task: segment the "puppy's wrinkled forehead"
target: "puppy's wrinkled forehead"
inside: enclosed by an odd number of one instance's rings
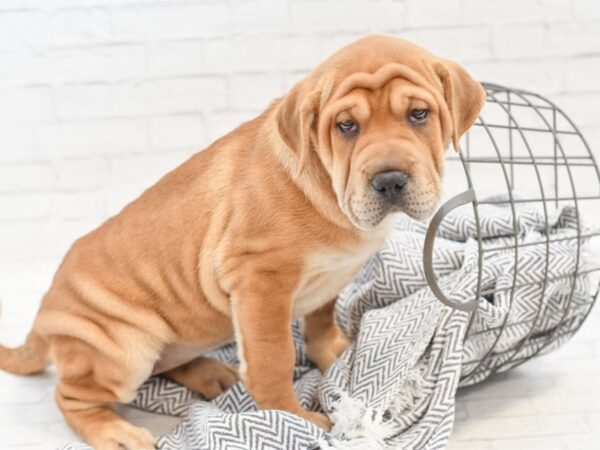
[[[419,86],[426,88],[431,88],[430,84],[425,80],[423,76],[407,65],[392,62],[386,64],[381,67],[374,73],[362,72],[353,73],[346,77],[333,92],[331,99],[333,101],[347,94],[354,89],[360,88],[372,90],[380,89],[387,83],[395,78],[403,78]]]
[[[406,83],[392,83],[396,80],[406,81],[419,89],[413,93],[429,104],[434,105],[440,109],[443,130],[448,133],[451,128],[449,113],[445,100],[440,91],[431,86],[431,83],[415,70],[405,65],[397,63],[387,63],[373,73],[359,72],[349,75],[334,89],[329,100],[324,108],[320,121],[324,125],[339,111],[355,106],[366,108],[369,107],[357,97],[349,95],[356,90],[364,90],[373,92],[387,88],[388,92],[389,112],[401,114],[402,96],[406,95]]]
[[[459,139],[475,120],[485,100],[485,94],[480,84],[473,80],[465,70],[456,63],[437,57],[416,45],[404,40],[388,36],[374,35],[357,40],[336,52],[295,85],[290,91],[276,106],[275,117],[278,134],[291,156],[287,164],[296,175],[301,174],[308,163],[312,148],[327,160],[331,151],[326,133],[330,128],[334,115],[350,92],[360,89],[370,92],[380,89],[393,78],[403,79],[431,95],[434,101],[427,102],[438,108],[444,146],[451,141],[457,149]]]

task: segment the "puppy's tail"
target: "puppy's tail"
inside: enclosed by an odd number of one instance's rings
[[[0,369],[9,372],[20,375],[29,375],[41,372],[49,365],[49,347],[47,341],[33,330],[29,334],[24,344],[19,347],[13,348],[6,347],[0,344]]]

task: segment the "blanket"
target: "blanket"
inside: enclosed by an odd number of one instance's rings
[[[305,409],[325,411],[335,423],[331,432],[326,432],[287,411],[259,411],[241,381],[212,401],[208,401],[167,379],[155,376],[142,385],[132,406],[148,411],[182,417],[179,426],[157,440],[159,449],[227,450],[232,449],[307,449],[442,449],[446,447],[453,426],[455,394],[458,387],[480,381],[497,371],[504,371],[532,357],[558,347],[579,328],[593,303],[592,280],[587,272],[586,240],[578,247],[576,238],[576,211],[570,206],[554,212],[547,223],[541,212],[520,203],[515,218],[509,208],[498,205],[482,205],[479,210],[483,245],[487,249],[520,245],[517,254],[509,248],[483,253],[481,298],[476,312],[470,313],[449,308],[436,299],[426,284],[422,262],[426,226],[400,215],[385,245],[362,269],[359,275],[339,296],[336,311],[337,323],[353,343],[323,375],[308,359],[301,337],[302,321],[294,323],[293,330],[296,346],[295,389]],[[469,205],[454,211],[440,225],[433,255],[433,264],[441,290],[454,302],[467,302],[475,297],[479,269],[476,222]],[[214,351],[210,356],[237,364],[235,344]],[[82,450],[90,448],[82,444],[68,444],[60,450]],[[548,235],[554,241],[548,247],[544,244]],[[581,274],[573,277],[577,267]]]

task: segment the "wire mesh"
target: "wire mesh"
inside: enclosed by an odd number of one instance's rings
[[[457,190],[471,189],[477,194],[472,204],[476,226],[479,257],[476,299],[492,298],[497,295],[507,295],[509,300],[508,312],[499,326],[483,331],[490,335],[489,346],[481,358],[463,371],[462,383],[467,384],[515,366],[564,341],[580,327],[589,313],[598,293],[596,288],[584,308],[578,316],[570,315],[578,278],[600,271],[600,267],[588,267],[581,264],[584,244],[600,236],[600,229],[589,228],[589,224],[600,223],[600,187],[600,172],[590,147],[571,119],[556,105],[538,94],[483,82],[487,95],[487,104],[474,125],[461,142],[462,151],[448,162],[450,166],[454,165],[454,174],[446,177],[450,184],[445,188],[448,195]],[[557,323],[548,333],[538,333],[542,315],[540,306],[534,316],[519,324],[530,328],[512,348],[499,350],[498,344],[507,330],[507,322],[515,302],[515,291],[529,286],[517,282],[521,263],[520,252],[533,247],[544,249],[544,277],[536,282],[539,286],[539,297],[536,304],[542,305],[550,283],[560,280],[570,284],[569,294],[561,310],[552,312]],[[512,216],[512,234],[501,244],[489,245],[481,234],[481,207],[485,205],[503,205]],[[482,285],[483,264],[487,255],[500,253],[512,255],[513,285],[486,289]],[[525,242],[520,237],[517,211],[521,204],[540,210],[544,231],[541,238]],[[566,243],[573,243],[575,260],[573,270],[566,274],[550,276],[551,257],[555,248]],[[552,237],[551,215],[557,210],[568,205],[574,210],[574,234],[566,236]],[[467,334],[469,337],[477,310],[471,316]],[[456,182],[458,172],[462,174],[464,185],[460,186]]]

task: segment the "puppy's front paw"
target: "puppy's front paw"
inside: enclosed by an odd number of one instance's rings
[[[335,361],[350,345],[350,342],[336,327],[333,332],[325,334],[318,338],[312,339],[307,342],[307,349],[309,358],[315,363],[321,372],[325,372]]]
[[[139,428],[122,421],[118,422],[103,424],[95,431],[94,437],[90,439],[90,443],[95,448],[99,450],[155,450],[155,439],[149,431],[143,428]]]

